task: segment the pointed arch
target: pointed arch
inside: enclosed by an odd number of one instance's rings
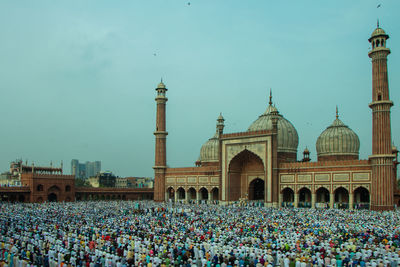
[[[231,169],[232,162],[234,165],[237,161],[238,160],[242,160],[246,158],[244,157],[254,157],[258,159],[261,162],[262,166],[262,170],[266,169],[265,168],[265,165],[261,157],[256,153],[246,148],[240,152],[235,155],[229,162],[229,169]]]
[[[299,207],[303,207],[310,208],[311,206],[311,191],[308,187],[304,186],[305,187],[300,188],[298,192],[299,194],[299,201],[298,205]]]
[[[61,191],[61,189],[56,185],[51,186],[48,190],[48,192],[57,192],[57,193]]]
[[[198,192],[199,192],[200,198],[200,200],[210,200],[208,199],[209,193],[208,191],[207,188],[203,187],[201,187]]]
[[[214,200],[219,200],[219,188],[215,187],[211,190],[211,200],[216,201]]]
[[[255,178],[250,182],[248,192],[248,199],[251,200],[264,200],[265,198],[265,184],[263,180],[259,178]]]
[[[294,193],[293,189],[289,187],[285,187],[281,192],[283,195],[283,201],[286,202],[294,202]]]
[[[368,189],[363,186],[359,186],[353,191],[354,197],[354,204],[356,209],[369,209],[370,199],[370,193]]]
[[[187,191],[189,201],[190,200],[196,200],[196,195],[197,193],[195,188],[194,187],[190,187]]]
[[[336,188],[334,192],[334,199],[336,208],[347,209],[349,206],[349,191],[345,188],[341,186],[337,188]]]
[[[186,193],[184,188],[183,187],[179,187],[176,192],[177,194],[177,199],[180,200],[184,200],[186,196]]]
[[[171,187],[168,187],[166,194],[167,192],[167,200],[172,200],[172,202],[175,198],[175,192],[174,188],[170,186]]]
[[[264,180],[265,170],[264,164],[262,159],[258,155],[247,149],[244,149],[239,153],[234,156],[229,162],[228,177],[228,194],[227,199],[230,201],[236,201],[242,198],[248,198],[249,176],[249,172],[253,176],[257,177],[261,180]]]

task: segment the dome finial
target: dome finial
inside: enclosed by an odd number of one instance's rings
[[[338,119],[339,118],[338,107],[336,104],[336,119]]]
[[[377,28],[379,28],[379,17],[377,20]]]
[[[269,102],[270,107],[272,104],[272,90],[270,87],[270,91]]]
[[[219,122],[223,122],[225,120],[222,115],[222,112],[220,112],[220,116],[219,114],[217,121]]]
[[[161,80],[157,87],[157,89],[163,89],[167,90],[165,84],[163,82],[162,76],[161,79],[159,80]]]

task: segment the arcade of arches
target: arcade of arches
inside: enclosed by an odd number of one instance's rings
[[[194,201],[214,201],[218,200],[219,196],[219,190],[216,186],[210,190],[204,187],[201,187],[201,188],[197,190],[193,187],[186,188],[180,187],[175,191],[176,190],[172,187],[167,188],[166,197],[169,201],[187,201],[185,202]]]
[[[329,208],[327,207],[336,208],[363,208],[368,209],[370,201],[370,194],[369,190],[361,186],[357,188],[352,192],[350,192],[345,188],[340,186],[331,193],[326,187],[318,187],[314,193],[307,187],[302,187],[296,193],[292,188],[288,187],[285,188],[281,191],[280,196],[282,206],[312,208],[310,207],[321,208]]]

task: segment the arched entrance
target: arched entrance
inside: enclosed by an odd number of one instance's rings
[[[47,192],[48,194],[48,201],[51,202],[57,202],[58,200],[58,196],[60,192],[61,191],[59,187],[55,185],[54,185],[50,187]]]
[[[369,191],[365,188],[363,187],[359,187],[355,190],[354,191],[354,200],[355,208],[358,209],[369,209],[370,197]]]
[[[264,200],[264,193],[265,185],[263,180],[259,178],[256,178],[249,184],[248,197],[249,200]]]
[[[338,208],[343,209],[347,209],[349,206],[349,195],[348,190],[342,187],[340,187],[336,189],[334,193],[335,207]]]
[[[189,188],[188,193],[187,191],[188,197],[188,199],[191,200],[196,200],[196,190],[193,188]]]
[[[213,188],[211,191],[211,195],[212,199],[210,200],[216,201],[214,200],[219,200],[219,189],[217,188]]]
[[[236,201],[242,198],[249,198],[249,192],[257,193],[257,196],[252,195],[253,199],[255,197],[259,198],[261,193],[261,188],[253,186],[251,191],[248,187],[249,175],[258,177],[262,177],[265,175],[265,171],[263,162],[260,157],[255,154],[249,150],[245,149],[234,157],[230,162],[229,166],[227,186],[227,201]],[[264,193],[265,188],[262,192],[264,196]]]
[[[285,207],[293,207],[294,205],[294,192],[291,188],[287,187],[282,191],[282,206]]]
[[[208,200],[208,190],[206,188],[202,187],[199,191],[200,195],[200,199],[203,200]]]
[[[329,205],[330,195],[329,191],[324,187],[320,187],[316,192],[316,208],[328,208]]]
[[[298,207],[312,208],[311,207],[311,192],[309,188],[303,187],[299,192],[299,200]]]
[[[170,186],[167,190],[167,200],[170,200],[174,201],[175,197],[175,192],[173,188],[171,187]]]
[[[178,200],[184,200],[185,198],[185,190],[181,187],[179,188],[178,188],[177,192],[177,196]]]
[[[50,193],[48,196],[48,201],[51,202],[57,202],[57,195],[54,193]]]

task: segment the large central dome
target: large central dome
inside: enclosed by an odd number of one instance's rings
[[[294,126],[277,111],[276,107],[272,105],[272,96],[270,95],[269,105],[266,111],[261,115],[260,115],[258,119],[252,123],[248,129],[248,131],[268,130],[272,130],[272,118],[276,116],[278,119],[278,137],[277,135],[278,143],[278,152],[297,153],[298,141],[298,135],[296,130]]]

